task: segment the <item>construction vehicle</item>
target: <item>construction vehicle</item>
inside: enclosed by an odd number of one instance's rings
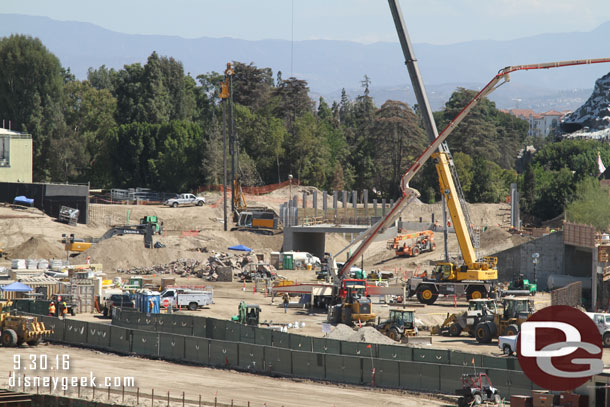
[[[429,230],[405,234],[401,234],[392,239],[387,242],[387,249],[395,251],[396,256],[403,257],[415,257],[422,253],[429,252],[436,249],[436,244],[434,241],[434,232]]]
[[[260,305],[251,304],[247,304],[243,301],[241,301],[238,307],[238,315],[232,317],[232,321],[245,325],[252,326],[258,326],[259,322],[259,317],[261,310]]]
[[[161,235],[163,232],[163,222],[156,216],[144,216],[144,217],[140,219],[140,225],[144,225],[151,224],[153,225],[153,233]]]
[[[480,343],[490,343],[492,339],[501,336],[510,336],[518,334],[522,323],[526,321],[534,312],[534,307],[533,300],[528,297],[507,297],[502,300],[500,309],[495,313],[481,316],[474,330],[476,340]]]
[[[587,312],[586,314],[593,320],[597,327],[602,337],[602,342],[604,347],[610,347],[610,314],[606,313],[597,313]]]
[[[111,227],[101,238],[76,238],[72,235],[62,237],[62,242],[65,246],[65,251],[81,253],[85,251],[95,244],[107,239],[117,236],[138,234],[141,235],[146,235],[148,224],[144,223],[134,225],[119,225]],[[153,230],[156,228],[153,223]]]
[[[529,279],[525,278],[524,274],[520,274],[517,278],[510,282],[507,290],[502,290],[501,293],[502,296],[507,296],[512,295],[516,296],[521,295],[535,295],[537,291],[537,283],[530,283]]]
[[[474,337],[474,329],[482,315],[495,314],[497,311],[496,301],[492,299],[470,299],[468,310],[462,313],[456,313],[449,315],[440,327],[440,334],[450,334],[448,335],[455,337],[459,336],[463,331],[468,332],[469,335]]]
[[[11,312],[12,302],[0,302],[0,341],[4,347],[10,347],[19,346],[25,342],[30,346],[37,346],[42,340],[44,336],[53,334],[53,330],[46,329],[43,322],[39,322],[37,317],[16,315]]]
[[[239,180],[235,179],[233,183],[234,193],[233,201],[234,211],[234,221],[237,225],[231,231],[241,230],[244,231],[252,231],[258,233],[270,235],[278,234],[282,232],[282,227],[280,219],[276,212],[272,209],[265,207],[248,207]]]
[[[461,396],[458,400],[458,406],[463,407],[475,405],[480,405],[484,402],[491,402],[495,405],[500,405],[502,399],[497,388],[493,387],[492,383],[486,373],[481,373],[477,374],[462,374],[462,388],[456,390],[456,395]]]
[[[356,322],[365,323],[376,320],[376,316],[372,311],[372,303],[369,297],[361,295],[366,286],[354,285],[350,285],[345,288],[347,294],[342,299],[341,304],[337,304],[329,307],[328,316],[328,322],[335,323],[342,323],[351,326]]]
[[[396,309],[390,309],[388,319],[382,322],[381,321],[377,324],[376,329],[393,340],[400,342],[403,337],[414,336],[418,334],[418,330],[415,326],[414,310]]]

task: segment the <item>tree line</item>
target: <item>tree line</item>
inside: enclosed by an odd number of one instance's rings
[[[152,52],[145,64],[134,63],[117,70],[103,66],[89,69],[86,80],[77,80],[38,39],[20,35],[0,38],[0,118],[11,121],[13,129],[32,134],[34,147],[34,177],[35,181],[88,182],[95,188],[146,187],[161,191],[182,192],[204,185],[222,183],[223,113],[219,94],[224,75],[215,71],[194,76],[185,72],[181,61]],[[352,100],[343,89],[338,101],[312,100],[306,81],[292,77],[284,79],[281,72],[234,60],[233,90],[235,134],[239,142],[239,175],[244,185],[259,185],[285,181],[290,173],[305,184],[328,190],[365,189],[377,191],[378,197],[397,198],[401,176],[429,143],[417,109],[399,101],[389,100],[377,107],[369,94],[371,80],[365,75],[362,81],[360,94]],[[523,211],[533,219],[548,219],[558,215],[587,189],[583,185],[596,175],[597,150],[601,148],[604,162],[610,162],[610,150],[596,143],[531,139],[527,137],[528,123],[496,108],[493,102],[483,99],[447,140],[468,202],[502,202],[509,195],[510,183],[520,184]],[[474,91],[458,87],[442,110],[433,114],[440,130],[474,97]],[[437,174],[430,161],[412,182],[426,203],[440,199]],[[535,144],[537,153],[518,155],[527,144]]]

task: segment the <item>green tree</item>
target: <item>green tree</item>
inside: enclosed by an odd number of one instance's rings
[[[266,105],[270,97],[273,84],[273,76],[271,68],[258,68],[253,63],[247,64],[238,61],[234,61],[234,75],[232,79],[233,97],[234,102],[250,108],[256,111]]]
[[[610,227],[610,189],[607,187],[602,187],[597,179],[589,176],[577,184],[573,201],[566,207],[566,219],[571,222],[593,225],[598,231],[607,232]]]

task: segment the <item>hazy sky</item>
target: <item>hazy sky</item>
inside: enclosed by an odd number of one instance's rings
[[[187,38],[208,37],[230,37],[253,40],[266,39],[290,39],[293,34],[295,40],[319,39],[349,40],[367,43],[379,41],[396,41],[396,35],[387,2],[382,0],[154,0],[0,0],[0,13],[11,13],[50,17],[57,20],[89,22],[117,32],[133,34],[151,34],[174,35]],[[610,20],[610,1],[606,0],[401,0],[401,5],[412,41],[419,43],[447,44],[478,39],[506,40],[544,33],[579,31],[589,31],[600,24]]]

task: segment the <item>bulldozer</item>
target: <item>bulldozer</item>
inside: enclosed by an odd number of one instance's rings
[[[261,310],[260,305],[251,304],[247,304],[243,301],[241,301],[238,307],[238,315],[232,317],[232,321],[245,325],[252,326],[258,326],[259,322],[259,317]]]
[[[382,322],[380,321],[376,327],[377,330],[387,336],[391,339],[400,342],[403,337],[415,336],[419,332],[415,326],[414,310],[394,309],[390,309],[388,319]]]
[[[12,302],[0,302],[0,341],[4,347],[14,347],[26,343],[30,346],[37,346],[42,340],[44,336],[53,334],[53,331],[46,329],[43,322],[39,322],[37,317],[16,315],[11,312],[12,306]]]
[[[471,299],[469,302],[468,310],[462,313],[456,313],[449,315],[440,327],[440,334],[448,334],[453,337],[457,337],[464,331],[468,332],[470,336],[474,336],[474,329],[483,315],[495,314],[497,311],[497,305],[495,300],[491,299]]]
[[[482,315],[474,330],[476,340],[480,343],[490,343],[492,339],[501,336],[518,335],[521,324],[527,320],[534,312],[534,307],[533,300],[529,297],[507,297],[502,300],[501,311],[494,314]]]
[[[352,326],[356,320],[360,323],[374,322],[376,319],[376,315],[372,311],[372,303],[369,297],[363,297],[360,293],[364,290],[364,286],[353,285],[351,286],[346,286],[346,295],[342,299],[341,303],[328,308],[328,322],[335,323],[341,323]]]

